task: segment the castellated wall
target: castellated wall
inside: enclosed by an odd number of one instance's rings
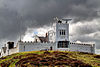
[[[70,43],[70,48],[69,46],[70,50],[70,51],[74,51],[85,52],[91,53],[95,53],[95,44],[87,44],[75,43]]]
[[[1,51],[1,57],[4,56],[10,55],[14,53],[21,52],[29,51],[33,51],[46,50],[50,50],[52,46],[52,50],[66,51],[75,51],[82,52],[95,53],[95,44],[89,44],[75,43],[71,43],[70,41],[69,46],[68,48],[59,48],[57,47],[57,43],[56,42],[50,43],[52,42],[48,43],[44,43],[34,42],[26,42],[20,41],[22,42],[18,42],[17,46],[11,49],[7,49],[7,47],[5,47],[6,49],[4,54],[3,48]]]
[[[18,52],[31,51],[45,50],[50,50],[50,47],[52,47],[52,50],[56,50],[65,51],[77,51],[82,52],[95,53],[95,44],[88,44],[74,43],[70,43],[69,48],[57,48],[57,44],[55,42],[53,43],[42,43],[28,42],[17,42],[19,43],[18,48]]]
[[[55,46],[53,45],[56,43],[41,43],[29,42],[18,42],[18,50],[19,48],[18,52],[31,51],[46,50],[49,50],[50,48],[51,46],[53,50],[55,50]]]

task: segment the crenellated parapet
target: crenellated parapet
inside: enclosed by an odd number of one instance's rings
[[[80,43],[70,42],[70,44],[75,45],[81,45],[86,46],[90,46],[94,47],[95,45],[96,44],[92,44]]]
[[[26,44],[30,43],[28,44],[32,43],[30,44],[37,44],[35,43],[40,44],[38,43],[42,44],[46,44],[52,43],[54,42],[40,42],[28,41],[19,41],[19,43]]]

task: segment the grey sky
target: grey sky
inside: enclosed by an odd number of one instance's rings
[[[98,16],[97,10],[100,10],[100,0],[0,0],[0,42],[3,42],[5,40],[10,40],[14,41],[18,40],[19,36],[20,28],[21,25],[21,33],[24,37],[24,34],[27,30],[27,28],[36,28],[41,27],[45,25],[48,25],[55,20],[52,19],[55,17],[63,18],[66,17],[70,18],[69,17],[73,19],[72,25],[73,24],[77,24],[78,21],[84,25],[78,26],[74,26],[76,30],[75,30],[76,32],[72,34],[71,38],[74,38],[73,41],[77,40],[84,41],[95,41],[99,47],[100,49],[99,42],[100,38],[98,38],[100,34],[100,26],[95,23],[91,24],[94,19],[100,19],[99,18],[99,14]],[[95,38],[93,40],[93,37],[88,37],[88,35],[93,34],[91,33],[95,34]],[[88,25],[83,23],[89,23]],[[98,24],[100,23],[99,20],[98,20]],[[87,33],[87,37],[86,35]],[[89,25],[90,24],[92,25]]]

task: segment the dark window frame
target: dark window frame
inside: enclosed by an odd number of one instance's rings
[[[64,35],[66,35],[66,30],[62,29],[64,30],[60,30],[59,33],[61,36]]]
[[[58,41],[57,47],[60,48],[68,48],[69,42],[70,41]]]

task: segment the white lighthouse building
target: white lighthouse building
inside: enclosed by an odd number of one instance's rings
[[[54,27],[56,28],[47,32],[45,37],[41,37],[36,35],[35,37],[35,41],[30,41],[32,42],[28,41],[18,41],[17,45],[15,46],[17,47],[14,47],[14,43],[12,42],[8,42],[7,45],[6,44],[3,48],[2,46],[1,52],[1,56],[4,56],[12,54],[18,52],[32,51],[45,50],[52,50],[67,51],[77,51],[82,52],[95,53],[95,44],[91,44],[77,43],[70,42],[69,37],[69,25],[68,21],[72,19],[65,19],[61,20],[58,20],[56,23]]]

